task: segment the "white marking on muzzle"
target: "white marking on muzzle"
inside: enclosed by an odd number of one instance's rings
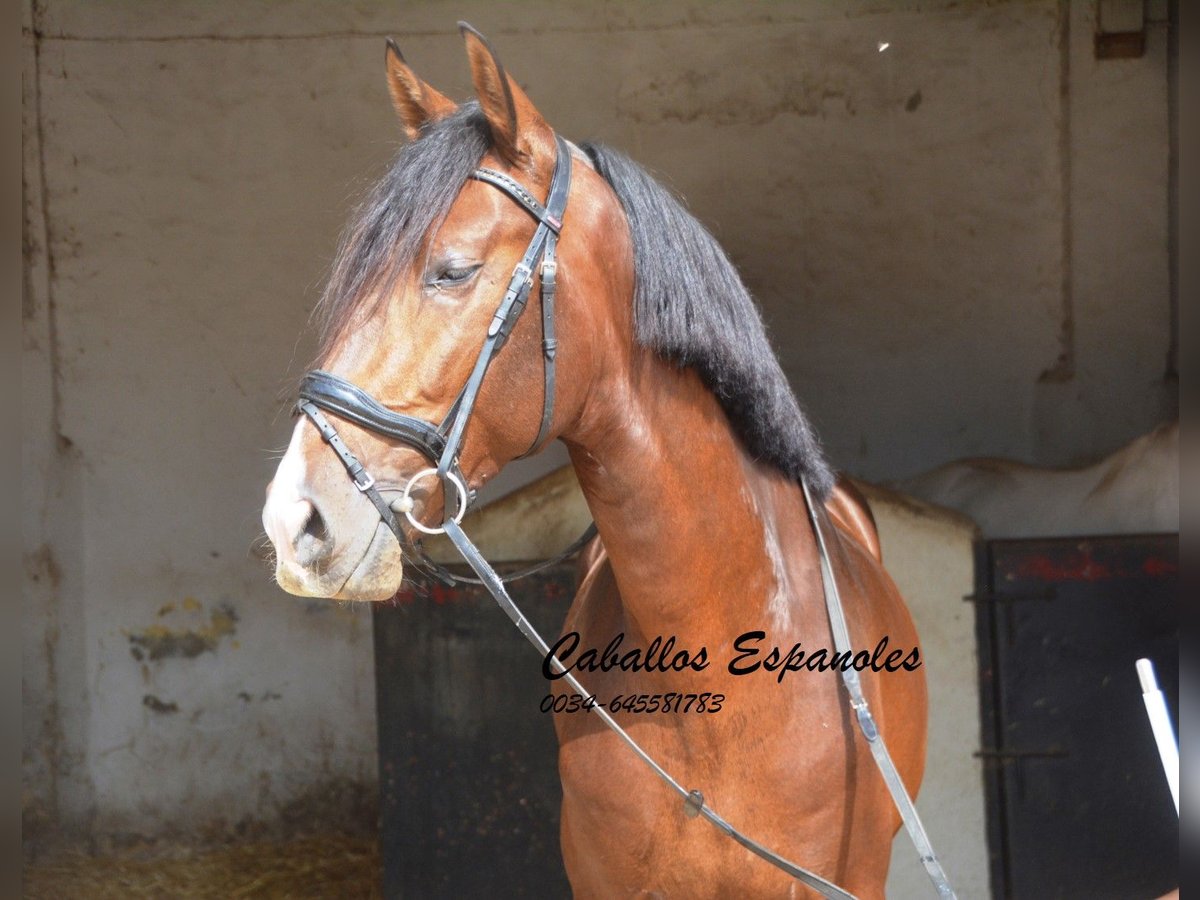
[[[292,542],[312,513],[312,504],[304,495],[307,473],[301,445],[304,420],[300,419],[296,424],[288,449],[280,461],[263,509],[262,519],[264,528],[276,551],[278,557],[291,556]]]

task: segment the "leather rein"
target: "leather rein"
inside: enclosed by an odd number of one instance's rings
[[[490,364],[506,342],[529,300],[535,271],[539,274],[545,385],[543,411],[537,436],[524,457],[539,450],[549,433],[554,410],[556,349],[554,306],[557,283],[557,244],[569,192],[572,162],[569,144],[556,134],[557,158],[545,206],[512,177],[491,169],[477,168],[471,177],[499,188],[532,216],[538,225],[494,314],[472,372],[440,425],[394,412],[359,387],[322,369],[307,373],[301,381],[297,411],[307,416],[339,459],[358,490],[368,498],[397,539],[405,556],[418,570],[447,584],[466,583],[482,584],[522,634],[578,694],[591,695],[578,679],[550,651],[550,647],[509,596],[505,583],[536,572],[574,554],[597,534],[594,523],[560,555],[501,578],[459,527],[463,517],[476,498],[460,468],[459,457],[465,429]],[[855,900],[854,895],[809,870],[790,861],[742,833],[706,804],[702,792],[683,787],[634,740],[602,704],[591,709],[682,800],[686,816],[701,817],[745,848],[831,900]],[[347,446],[322,411],[408,445],[435,464],[414,474],[398,499],[389,504],[375,485],[375,480]],[[940,898],[955,897],[874,721],[859,683],[858,672],[851,667],[841,675],[857,720]],[[850,637],[824,539],[820,518],[807,484],[801,483],[819,551],[824,591],[837,653],[850,652]],[[419,541],[409,540],[397,512],[422,534],[446,534],[478,578],[457,575],[430,559]],[[412,486],[432,474],[442,483],[445,517],[440,527],[430,527],[413,516]]]

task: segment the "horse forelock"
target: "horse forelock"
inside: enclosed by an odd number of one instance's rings
[[[327,358],[350,322],[359,314],[373,312],[373,305],[383,301],[397,284],[419,261],[429,237],[445,219],[461,189],[492,144],[486,120],[475,101],[462,104],[455,113],[428,126],[419,139],[401,147],[387,171],[358,206],[344,230],[326,286],[314,312],[320,326],[320,358]]]
[[[814,431],[799,404],[769,342],[758,308],[735,268],[715,238],[668,190],[625,155],[599,144],[583,144],[583,149],[615,192],[628,220],[634,251],[635,277],[635,335],[637,342],[680,366],[693,367],[716,397],[749,455],[794,479],[807,478],[812,491],[823,500],[830,493],[835,479]]]

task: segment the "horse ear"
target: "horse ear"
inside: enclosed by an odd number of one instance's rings
[[[527,162],[536,141],[551,133],[548,125],[517,83],[507,75],[498,57],[484,36],[469,24],[460,21],[458,25],[465,42],[473,80],[479,102],[487,120],[495,146],[502,156],[513,165]]]
[[[424,127],[453,113],[457,107],[455,103],[419,78],[407,63],[394,39],[388,38],[386,43],[385,60],[389,91],[395,108],[407,136],[411,140],[417,139]]]

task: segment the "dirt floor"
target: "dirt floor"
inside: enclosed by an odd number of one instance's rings
[[[327,839],[307,839],[281,843],[249,843],[221,849],[128,852],[117,856],[95,857],[79,854],[67,854],[23,866],[23,897],[27,900],[121,900],[192,898],[220,898],[224,900],[252,898],[381,898],[378,848],[374,838],[355,839],[341,836]]]

